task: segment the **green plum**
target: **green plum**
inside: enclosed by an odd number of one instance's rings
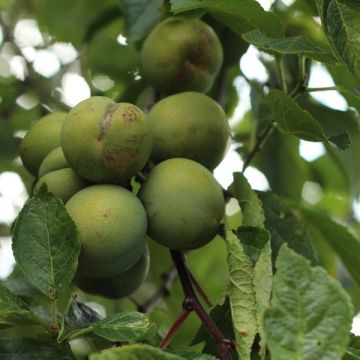
[[[52,113],[43,117],[34,124],[27,133],[21,143],[20,150],[20,155],[23,163],[27,170],[37,177],[39,169],[41,163],[48,153],[60,145],[60,134],[63,121],[66,116],[66,113]]]
[[[221,162],[228,148],[230,137],[230,130],[225,113],[219,104],[206,95],[194,92],[183,92],[165,98],[158,102],[151,110],[149,114],[149,119],[152,127],[154,143],[153,142],[152,160],[158,162],[166,159],[179,157],[192,159],[200,163],[209,169],[212,170]]]
[[[41,163],[39,168],[39,172],[38,176],[41,177],[48,173],[53,171],[58,170],[69,167],[69,165],[65,158],[61,147],[58,147],[53,150],[45,157]]]
[[[158,90],[165,93],[173,93],[191,90],[201,92],[207,92],[212,84],[221,67],[223,59],[223,51],[219,40],[216,34],[210,26],[198,19],[188,19],[173,17],[165,20],[156,26],[145,40],[141,50],[141,67],[143,75],[149,82],[153,86]]]
[[[147,221],[145,209],[138,198],[129,191],[117,185],[102,184],[88,187],[78,192],[67,202],[66,207],[77,227],[80,236],[81,248],[78,271],[82,275],[101,278],[114,276],[129,269],[138,261],[145,251],[145,238],[147,227]]]
[[[149,123],[142,110],[134,105],[126,103],[116,104],[111,98],[96,96],[81,102],[70,111],[63,124],[61,136],[61,144],[66,159],[74,170],[83,178],[96,183],[122,183],[138,173],[144,166],[150,157],[152,146],[152,137]]]
[[[141,188],[139,196],[143,203],[148,216],[148,234],[152,239],[169,248],[177,250],[190,250],[203,246],[216,236],[224,213],[225,204],[222,189],[208,169],[196,162],[188,159],[174,158],[162,162],[153,168]]]
[[[43,183],[46,183],[48,191],[54,194],[54,196],[61,199],[64,204],[76,193],[87,186],[88,186],[88,182],[77,175],[72,169],[68,168],[63,168],[65,169],[56,170],[48,173],[40,178],[35,185],[34,190],[34,194],[36,194],[40,188]]]
[[[112,277],[96,278],[82,275],[78,273],[75,278],[75,283],[81,290],[94,295],[98,295],[113,299],[125,298],[135,292],[144,280],[148,272],[150,259],[148,247],[146,246],[145,254],[140,258],[136,264],[126,271]]]

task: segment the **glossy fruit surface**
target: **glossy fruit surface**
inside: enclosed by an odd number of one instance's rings
[[[41,177],[50,172],[61,169],[69,167],[69,165],[65,158],[61,147],[58,147],[53,150],[45,157],[41,163],[39,168],[39,172],[38,176]]]
[[[138,198],[129,191],[119,186],[113,185],[93,185],[78,192],[67,202],[66,207],[70,215],[74,221],[80,234],[81,250],[78,270],[80,274],[92,277],[110,277],[125,271],[136,264],[145,251],[145,237],[147,226],[147,220],[145,210]]]
[[[163,161],[154,168],[144,183],[139,194],[147,212],[149,228],[148,233],[152,239],[171,249],[180,250],[188,250],[200,247],[209,242],[216,234],[219,229],[220,222],[224,214],[224,199],[222,189],[210,172],[200,164],[188,159],[177,158]]]
[[[37,177],[38,171],[41,163],[48,153],[60,145],[60,134],[63,121],[67,114],[65,113],[52,113],[43,117],[34,124],[27,133],[22,141],[20,148],[20,155],[23,163],[27,170]]]
[[[134,105],[126,103],[117,104],[109,98],[97,96],[83,101],[73,108],[64,121],[61,136],[61,143],[65,157],[73,169],[81,176],[90,181],[98,183],[120,183],[129,179],[142,169],[150,157],[152,146],[152,139],[150,126],[142,110]]]
[[[225,113],[219,104],[204,94],[193,92],[183,92],[163,99],[153,106],[149,114],[149,118],[152,128],[154,141],[153,146],[152,159],[156,162],[171,158],[179,157],[192,159],[200,163],[212,171],[221,161],[227,151],[230,138],[230,130]]]
[[[221,67],[223,56],[221,44],[216,34],[209,25],[197,19],[190,20],[176,17],[172,17],[165,20],[155,27],[146,39],[141,50],[141,56],[142,72],[144,76],[149,82],[153,86],[158,90],[165,93],[173,93],[192,90],[194,91],[205,92],[209,89]]]

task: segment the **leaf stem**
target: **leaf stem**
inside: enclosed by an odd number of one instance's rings
[[[57,313],[57,300],[55,297],[51,299],[51,319],[50,332],[52,337],[55,338],[57,337],[58,332]]]
[[[310,88],[306,88],[306,92],[313,92],[330,91],[340,91],[341,89],[341,87],[337,86],[332,86],[330,87],[318,87]]]
[[[176,267],[185,297],[183,304],[183,308],[189,311],[195,311],[195,312],[205,326],[216,345],[221,359],[224,360],[231,360],[232,358],[229,350],[235,346],[232,340],[226,339],[210,316],[206,312],[202,306],[195,292],[191,282],[188,270],[186,267],[183,253],[175,250],[171,250],[171,256]]]
[[[277,55],[276,58],[276,65],[280,83],[281,88],[286,94],[287,92],[287,86],[284,68],[283,57],[279,55]]]

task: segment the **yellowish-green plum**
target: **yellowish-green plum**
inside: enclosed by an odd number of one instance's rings
[[[69,165],[65,158],[61,147],[57,147],[48,154],[41,163],[39,168],[39,172],[38,176],[41,177],[48,173],[53,171],[62,169],[70,167],[69,166]]]
[[[98,295],[113,299],[118,299],[126,297],[136,291],[144,280],[148,272],[150,259],[148,247],[146,246],[145,253],[136,264],[126,271],[112,277],[96,278],[82,275],[78,273],[75,278],[75,284],[83,291],[94,295]]]
[[[48,153],[60,145],[60,134],[63,121],[67,114],[65,113],[55,113],[55,112],[43,117],[34,124],[27,133],[22,141],[20,148],[20,155],[23,163],[27,170],[37,177],[39,169],[41,163]]]
[[[97,183],[121,183],[129,179],[140,171],[147,162],[150,156],[152,147],[152,137],[149,123],[142,110],[134,105],[127,103],[116,104],[111,98],[96,96],[83,101],[74,107],[65,118],[61,135],[61,145],[66,159],[75,172],[85,179]]]
[[[78,192],[67,202],[66,207],[77,227],[80,236],[81,248],[78,271],[82,275],[100,278],[113,276],[125,271],[136,264],[145,251],[145,237],[147,229],[147,221],[145,209],[138,198],[129,191],[119,186],[107,184],[89,186]]]
[[[221,188],[209,170],[197,162],[188,159],[176,158],[163,161],[153,168],[143,185],[139,194],[148,215],[148,235],[154,240],[171,249],[180,250],[190,250],[203,246],[215,237],[219,229],[220,223],[224,213],[224,196]]]
[[[219,164],[224,157],[227,150],[230,139],[230,130],[225,113],[219,104],[206,95],[194,92],[183,92],[165,98],[158,102],[151,110],[149,114],[149,119],[152,127],[154,143],[153,142],[152,160],[158,162],[166,159],[179,157],[192,159],[200,163],[212,171]]]
[[[207,93],[220,69],[223,59],[223,52],[220,41],[212,28],[202,21],[197,19],[186,19],[177,17],[173,17],[165,20],[155,27],[146,39],[141,50],[141,66],[143,75],[149,82],[153,86],[158,90],[165,93],[173,93],[190,90]]]
[[[36,194],[40,188],[43,183],[46,183],[48,191],[54,194],[54,196],[61,199],[64,204],[76,193],[82,189],[89,185],[87,181],[78,176],[72,169],[68,168],[63,168],[65,169],[56,170],[48,173],[40,178],[35,185],[34,190],[34,194]]]

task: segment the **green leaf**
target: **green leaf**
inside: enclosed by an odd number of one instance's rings
[[[360,360],[360,337],[359,337],[352,334],[350,336],[350,340],[348,344],[345,353],[345,357],[344,355],[343,360]]]
[[[317,264],[318,261],[313,248],[311,239],[305,228],[304,224],[297,218],[292,210],[286,204],[282,198],[270,192],[258,192],[258,196],[262,202],[265,214],[265,225],[271,236],[271,245],[274,260],[277,256],[281,245],[285,243],[293,250],[310,260],[313,264]]]
[[[315,226],[318,231],[322,233],[323,237],[340,258],[351,275],[358,285],[360,284],[360,275],[359,271],[360,255],[360,240],[353,235],[346,226],[339,224],[326,214],[315,209],[302,208],[301,211],[306,221]]]
[[[15,325],[27,325],[39,323],[39,322],[34,315],[27,306],[20,298],[13,294],[7,288],[0,284],[0,324]]]
[[[250,44],[254,45],[263,51],[274,55],[279,54],[284,55],[291,54],[302,55],[327,64],[336,64],[337,62],[335,58],[330,54],[326,53],[323,49],[320,48],[309,39],[303,36],[296,36],[281,38],[276,38],[267,36],[258,31],[252,31],[242,35],[242,38]]]
[[[239,0],[235,1],[221,0],[171,0],[171,10],[176,14],[196,9],[205,9],[218,20],[238,34],[257,29],[270,36],[279,37],[283,35],[283,26],[274,13],[264,11],[260,4],[253,0]]]
[[[5,360],[34,360],[38,359],[45,360],[73,360],[75,359],[68,345],[68,344],[60,346],[55,343],[51,344],[28,338],[6,338],[2,337],[4,338],[0,338],[0,358]]]
[[[319,123],[310,113],[302,109],[291,96],[286,94],[280,90],[271,90],[267,97],[268,102],[272,113],[281,131],[287,134],[291,134],[305,140],[312,141],[318,141],[331,142],[339,148],[345,150],[350,144],[350,140],[346,132],[342,132],[337,134],[332,134],[328,137]]]
[[[129,312],[125,313],[120,313],[110,317],[108,317],[96,323],[92,327],[92,331],[97,335],[112,341],[135,341],[143,339],[149,336],[154,332],[155,328],[154,324],[152,324],[146,315],[138,312]]]
[[[242,211],[243,216],[243,220],[242,225],[247,226],[259,227],[263,227],[264,221],[264,214],[261,203],[255,193],[251,188],[247,180],[242,173],[237,172],[233,174],[234,180],[232,184],[229,189],[232,194],[238,201]]]
[[[346,65],[351,72],[360,80],[360,26],[359,22],[360,14],[360,3],[356,0],[316,0],[321,18],[323,27],[328,38],[340,62]]]
[[[108,349],[94,354],[90,354],[90,360],[149,360],[183,360],[185,359],[182,355],[177,355],[166,352],[158,348],[153,347],[149,345],[141,344],[134,344],[136,345],[131,345]]]
[[[352,306],[349,297],[337,281],[327,275],[324,269],[318,267],[312,268],[308,261],[285,246],[280,250],[276,265],[277,271],[274,280],[271,308],[266,310],[264,317],[264,325],[267,336],[267,342],[272,360],[338,360],[343,354],[348,343],[352,320]]]
[[[169,353],[181,356],[184,360],[217,360],[219,359],[214,357],[214,356],[207,354],[203,354],[192,352],[183,351],[174,349],[170,349],[172,350],[165,350]]]
[[[125,33],[129,42],[133,42],[142,38],[163,18],[164,14],[162,8],[164,0],[122,0],[122,8],[124,13],[125,27]]]
[[[101,321],[101,316],[91,308],[79,302],[74,297],[69,304],[65,314],[59,335],[57,341],[60,343],[65,341],[69,337],[73,335],[76,336],[76,333],[81,331],[83,329],[89,328],[95,323]]]
[[[272,284],[272,272],[271,251],[269,239],[261,251],[256,263],[254,265],[247,253],[242,243],[241,231],[237,236],[232,232],[228,231],[226,234],[226,241],[228,249],[228,255],[229,277],[230,282],[228,290],[237,351],[242,360],[251,360],[252,346],[258,333],[260,337],[260,352],[261,356],[265,356],[265,336],[262,323],[262,315],[264,310],[269,306]],[[262,230],[254,230],[254,238]],[[249,234],[245,236],[248,238]]]
[[[55,299],[68,290],[77,267],[77,260],[80,250],[80,244],[75,225],[61,201],[46,191],[46,187],[43,185],[38,194],[26,202],[19,215],[14,228],[13,245],[13,252],[18,265],[24,274],[40,291],[51,299]]]

